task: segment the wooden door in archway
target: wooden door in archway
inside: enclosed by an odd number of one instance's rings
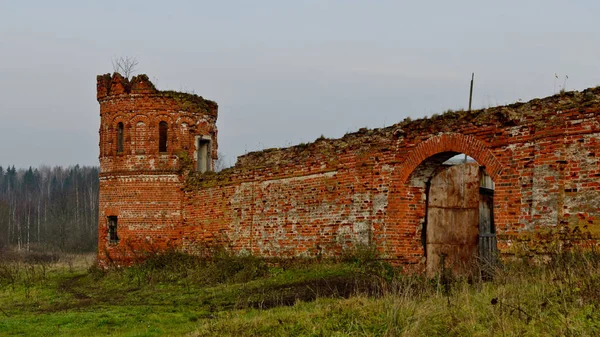
[[[454,273],[469,273],[478,254],[480,196],[479,192],[480,180],[479,176],[480,172],[479,165],[475,163],[467,164],[447,166],[430,180],[427,196],[426,241],[427,267],[427,274],[433,276],[444,268],[449,269]]]

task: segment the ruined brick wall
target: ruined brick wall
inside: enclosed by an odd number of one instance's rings
[[[424,262],[422,234],[425,212],[425,184],[444,161],[458,153],[464,153],[474,158],[495,181],[494,217],[500,248],[505,253],[515,241],[531,237],[531,233],[565,225],[587,231],[597,240],[600,235],[600,165],[600,89],[596,88],[511,105],[468,112],[460,111],[411,122],[407,121],[386,128],[371,130],[362,129],[338,139],[319,139],[314,142],[283,149],[270,149],[241,156],[234,167],[218,173],[197,173],[193,160],[182,162],[175,155],[168,160],[169,175],[151,192],[154,182],[143,180],[147,169],[152,170],[151,156],[142,158],[131,151],[131,158],[123,159],[111,154],[101,129],[101,150],[108,158],[102,163],[101,208],[100,237],[104,236],[102,217],[108,215],[109,204],[122,213],[124,205],[117,205],[102,195],[109,183],[121,187],[122,197],[130,195],[128,223],[132,235],[154,242],[167,235],[175,246],[191,252],[208,245],[225,245],[233,250],[266,256],[333,255],[359,243],[373,244],[387,257],[403,263]],[[180,108],[172,108],[179,103],[161,97],[161,104],[151,108],[157,114],[164,109],[176,120]],[[131,94],[123,94],[123,102],[111,105],[101,100],[101,111],[122,111]],[[137,199],[146,209],[157,208],[144,215],[131,210]],[[131,177],[109,178],[109,171],[126,171]],[[163,220],[155,213],[164,206],[172,220]],[[136,226],[143,222],[144,234]],[[133,101],[125,110],[139,105]],[[109,135],[111,127],[103,125]]]
[[[358,243],[370,244],[374,226],[382,227],[387,203],[387,177],[378,177],[371,167],[330,169],[325,163],[311,173],[289,170],[280,172],[264,169],[232,175],[230,183],[207,184],[200,188],[187,191],[184,207],[184,247],[192,251],[199,246],[212,243],[229,246],[235,250],[249,252],[263,256],[293,256],[298,255],[311,256],[339,254],[344,247],[350,247]],[[193,186],[199,182],[187,182]]]
[[[384,129],[362,130],[334,140],[320,139],[311,144],[251,153],[239,158],[235,167],[213,175],[190,175],[185,183],[184,222],[184,248],[192,250],[200,245],[214,242],[227,245],[234,249],[267,256],[337,254],[346,247],[361,243],[375,244],[388,258],[408,263],[423,262],[422,228],[425,214],[425,183],[443,162],[457,153],[464,153],[474,158],[496,182],[494,218],[501,250],[505,252],[516,241],[530,238],[533,232],[565,225],[587,231],[597,240],[600,235],[599,154],[600,124],[600,89],[590,89],[582,93],[574,92],[512,105],[469,112],[454,112],[428,119],[400,123]]]

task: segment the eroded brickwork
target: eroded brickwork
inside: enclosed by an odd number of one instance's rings
[[[182,178],[180,170],[183,161],[189,161],[193,166],[196,161],[196,137],[207,137],[211,139],[210,161],[214,162],[217,156],[217,104],[195,95],[172,92],[158,91],[145,75],[135,77],[129,81],[118,74],[97,76],[97,97],[100,104],[100,174],[99,257],[101,261],[113,258],[126,263],[144,250],[164,249],[181,245],[182,235]],[[109,241],[108,216],[117,216],[118,241]],[[160,122],[166,122],[166,151],[159,151],[159,126]]]
[[[444,161],[460,152],[473,157],[495,181],[494,218],[500,251],[506,252],[514,242],[531,236],[534,232],[562,226],[584,230],[596,241],[600,236],[600,88],[568,93],[511,105],[468,112],[454,112],[428,119],[402,122],[386,128],[372,130],[362,129],[338,139],[319,139],[314,142],[283,149],[271,149],[240,156],[235,166],[218,173],[196,173],[196,136],[209,134],[214,141],[212,159],[216,159],[216,104],[209,101],[181,98],[176,94],[157,91],[145,76],[134,78],[130,83],[116,75],[97,78],[102,121],[101,129],[100,258],[108,251],[112,258],[127,259],[128,251],[171,246],[192,252],[206,246],[219,245],[263,256],[334,255],[359,243],[375,245],[385,257],[404,263],[424,263],[423,226],[426,210],[426,184]],[[158,123],[162,119],[169,123],[168,154],[158,153]],[[106,216],[119,216],[119,243],[108,243]],[[116,125],[120,120],[125,124],[125,150],[116,154]]]

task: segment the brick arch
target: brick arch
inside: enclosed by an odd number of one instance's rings
[[[148,154],[149,130],[150,118],[146,115],[136,115],[130,119],[131,131],[130,147],[133,154]],[[138,123],[142,123],[144,124],[138,128]]]
[[[128,117],[122,114],[116,114],[113,119],[110,127],[112,128],[110,134],[111,142],[111,154],[115,153],[116,153],[117,141],[117,125],[119,122],[122,123],[124,128],[123,133],[123,153],[128,153],[130,150],[130,146],[129,141],[130,137],[128,137]]]
[[[152,118],[150,126],[150,139],[151,153],[159,154],[159,145],[160,133],[159,126],[161,122],[166,122],[167,126],[167,140],[166,138],[167,146],[167,153],[172,154],[177,142],[177,132],[175,128],[175,124],[172,118],[168,114],[164,113],[159,113]]]
[[[179,121],[187,119],[191,120],[196,121],[200,119],[199,117],[192,114],[185,113],[181,113],[181,114],[177,116],[176,122],[179,123]]]
[[[480,165],[485,167],[487,173],[494,181],[498,181],[502,173],[503,166],[485,143],[472,136],[455,133],[445,133],[430,138],[420,143],[415,147],[412,150],[401,165],[399,169],[398,177],[401,182],[406,182],[410,176],[418,167],[423,162],[434,155],[445,152],[450,152],[463,153],[475,159]]]
[[[394,171],[388,201],[388,207],[384,222],[386,224],[379,237],[375,239],[375,243],[381,246],[381,250],[392,258],[397,258],[406,263],[424,263],[425,253],[423,242],[423,229],[422,225],[426,214],[425,200],[423,196],[426,191],[425,185],[411,183],[412,173],[424,174],[418,171],[425,165],[437,166],[454,153],[464,153],[475,159],[479,165],[484,166],[488,175],[497,183],[503,180],[502,175],[506,175],[505,168],[492,152],[487,144],[473,136],[456,133],[441,133],[411,147],[405,157]],[[507,219],[499,217],[505,213],[498,209],[494,214],[497,227],[504,223]],[[498,198],[503,199],[504,191],[498,191]],[[494,207],[505,207],[506,202],[501,202]],[[428,177],[435,172],[431,171]]]
[[[196,122],[194,119],[187,117],[183,118],[179,118],[176,122],[174,127],[178,130],[181,130],[183,124],[187,124],[188,128],[191,129],[196,129]]]
[[[170,127],[173,125],[173,121],[171,117],[167,114],[161,113],[163,114],[158,114],[153,117],[152,119],[152,123],[153,127],[155,124],[156,126],[162,121],[163,121],[167,122]]]
[[[113,116],[111,123],[113,127],[119,122],[123,122],[124,124],[125,125],[129,120],[128,116],[125,114],[120,113]]]
[[[196,119],[195,119],[191,116],[182,116],[176,120],[176,123],[179,125],[183,123],[187,123],[191,125],[195,124],[196,123]]]
[[[142,122],[149,126],[150,122],[150,117],[146,115],[141,114],[137,114],[139,115],[132,116],[129,121],[129,122],[133,128],[136,124],[141,121]]]
[[[172,132],[176,126],[175,123],[171,117],[167,114],[162,113],[157,115],[156,115],[151,118],[149,126],[157,135],[158,133],[158,127],[160,122],[166,122],[169,130]]]

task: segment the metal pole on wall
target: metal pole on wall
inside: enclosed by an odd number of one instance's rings
[[[473,87],[474,77],[474,73],[472,73],[472,77],[470,85],[470,89],[469,102],[468,110],[469,112],[471,111],[472,101]]]
[[[468,111],[471,112],[472,101],[473,87],[474,77],[474,73],[472,73],[472,77],[470,85],[470,89],[469,102]],[[465,154],[464,157],[464,163],[467,163],[467,154]]]

